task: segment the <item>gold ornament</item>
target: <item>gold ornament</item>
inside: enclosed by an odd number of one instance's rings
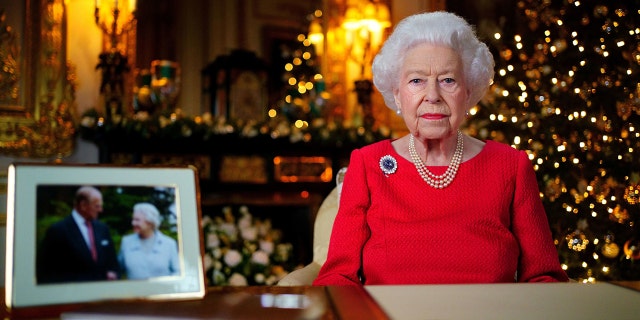
[[[608,258],[612,259],[617,257],[620,251],[620,247],[614,242],[609,242],[611,243],[605,243],[602,247],[601,251],[604,256]]]
[[[624,198],[630,205],[640,204],[640,184],[635,184],[637,185],[631,185],[629,186],[625,189]]]
[[[620,248],[617,243],[614,242],[614,237],[615,237],[613,233],[610,233],[605,236],[605,244],[602,246],[601,251],[604,256],[612,259],[617,257],[620,252]]]
[[[625,255],[627,259],[637,260],[640,259],[640,244],[637,239],[631,239],[627,241],[626,241],[623,248]]]
[[[580,229],[576,229],[576,230],[566,235],[565,239],[567,243],[567,247],[572,250],[578,252],[585,250],[587,246],[590,242],[584,232]]]
[[[623,224],[629,221],[630,217],[628,210],[626,209],[621,208],[620,205],[616,205],[616,206],[611,212],[609,216],[609,219],[613,221],[618,223]]]

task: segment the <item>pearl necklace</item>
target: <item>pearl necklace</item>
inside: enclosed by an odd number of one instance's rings
[[[449,165],[446,171],[441,175],[436,175],[430,172],[416,151],[415,147],[414,136],[410,133],[409,144],[409,152],[413,162],[418,172],[425,182],[433,188],[440,189],[447,187],[452,182],[456,175],[458,169],[463,157],[463,134],[458,130],[456,148]]]

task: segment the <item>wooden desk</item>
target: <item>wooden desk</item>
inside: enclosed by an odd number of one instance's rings
[[[585,320],[594,319],[638,319],[640,314],[640,282],[623,282],[615,284],[607,283],[585,284],[578,283],[522,284],[423,285],[405,286],[323,287],[211,287],[203,299],[179,301],[119,301],[13,310],[2,314],[1,319],[58,319],[62,316],[66,319],[192,319],[279,319],[317,319],[321,320],[350,319],[382,320],[387,319],[407,320],[418,319],[516,319],[520,320],[535,319],[558,320],[575,319]]]
[[[582,320],[595,319],[614,319],[618,320],[631,319],[640,319],[640,291],[608,283],[585,284],[579,283],[530,283],[524,284],[445,285],[415,286],[365,286],[366,290],[392,319],[410,320],[415,319],[516,319],[521,320],[538,319],[578,319]]]
[[[203,299],[176,301],[120,301],[100,302],[77,305],[54,306],[8,310],[2,315],[2,319],[66,319],[70,320],[109,319],[224,319],[261,320],[276,319],[280,320],[295,319],[313,319],[324,320],[347,319],[360,319],[383,320],[389,319],[378,305],[362,287],[301,287],[256,286],[252,287],[210,287]]]

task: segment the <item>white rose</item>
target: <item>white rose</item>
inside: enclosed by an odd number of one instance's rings
[[[254,241],[257,239],[258,233],[257,228],[253,227],[249,227],[241,229],[241,234],[242,238],[248,241]]]
[[[260,250],[267,252],[268,254],[272,254],[274,251],[274,243],[271,241],[265,240],[261,240],[259,244],[260,244]]]
[[[242,257],[240,253],[236,250],[229,250],[224,256],[224,260],[227,265],[231,267],[235,267],[236,266],[242,261]]]
[[[210,234],[208,234],[207,239],[207,248],[216,248],[220,246],[220,241],[218,236],[214,233]]]
[[[238,227],[241,229],[251,227],[252,223],[252,216],[249,214],[243,214],[239,220],[238,221]]]
[[[229,285],[232,286],[247,286],[248,284],[246,278],[242,275],[238,273],[233,273],[229,279]]]
[[[237,237],[238,231],[234,223],[223,223],[220,227],[220,228],[224,233],[228,235],[231,240],[231,241],[235,241],[235,240]]]
[[[222,256],[222,250],[219,248],[213,248],[211,251],[211,253],[215,259],[220,259]]]
[[[257,273],[254,277],[255,282],[260,284],[265,282],[265,278],[264,274],[260,273]]]
[[[257,263],[255,264],[268,265],[269,263],[269,255],[265,252],[261,250],[258,250],[253,253],[251,258],[252,262]]]
[[[212,257],[209,255],[205,255],[204,258],[204,266],[205,270],[209,270],[213,265],[214,264],[213,261]]]

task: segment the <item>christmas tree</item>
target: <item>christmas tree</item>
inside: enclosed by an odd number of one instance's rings
[[[558,250],[560,261],[570,277],[579,281],[640,280],[640,138],[640,0],[608,0],[590,1],[568,0],[518,0],[517,27],[502,28],[489,42],[496,60],[496,75],[489,94],[473,111],[468,127],[469,132],[481,138],[501,141],[528,152],[537,173],[541,195]]]

